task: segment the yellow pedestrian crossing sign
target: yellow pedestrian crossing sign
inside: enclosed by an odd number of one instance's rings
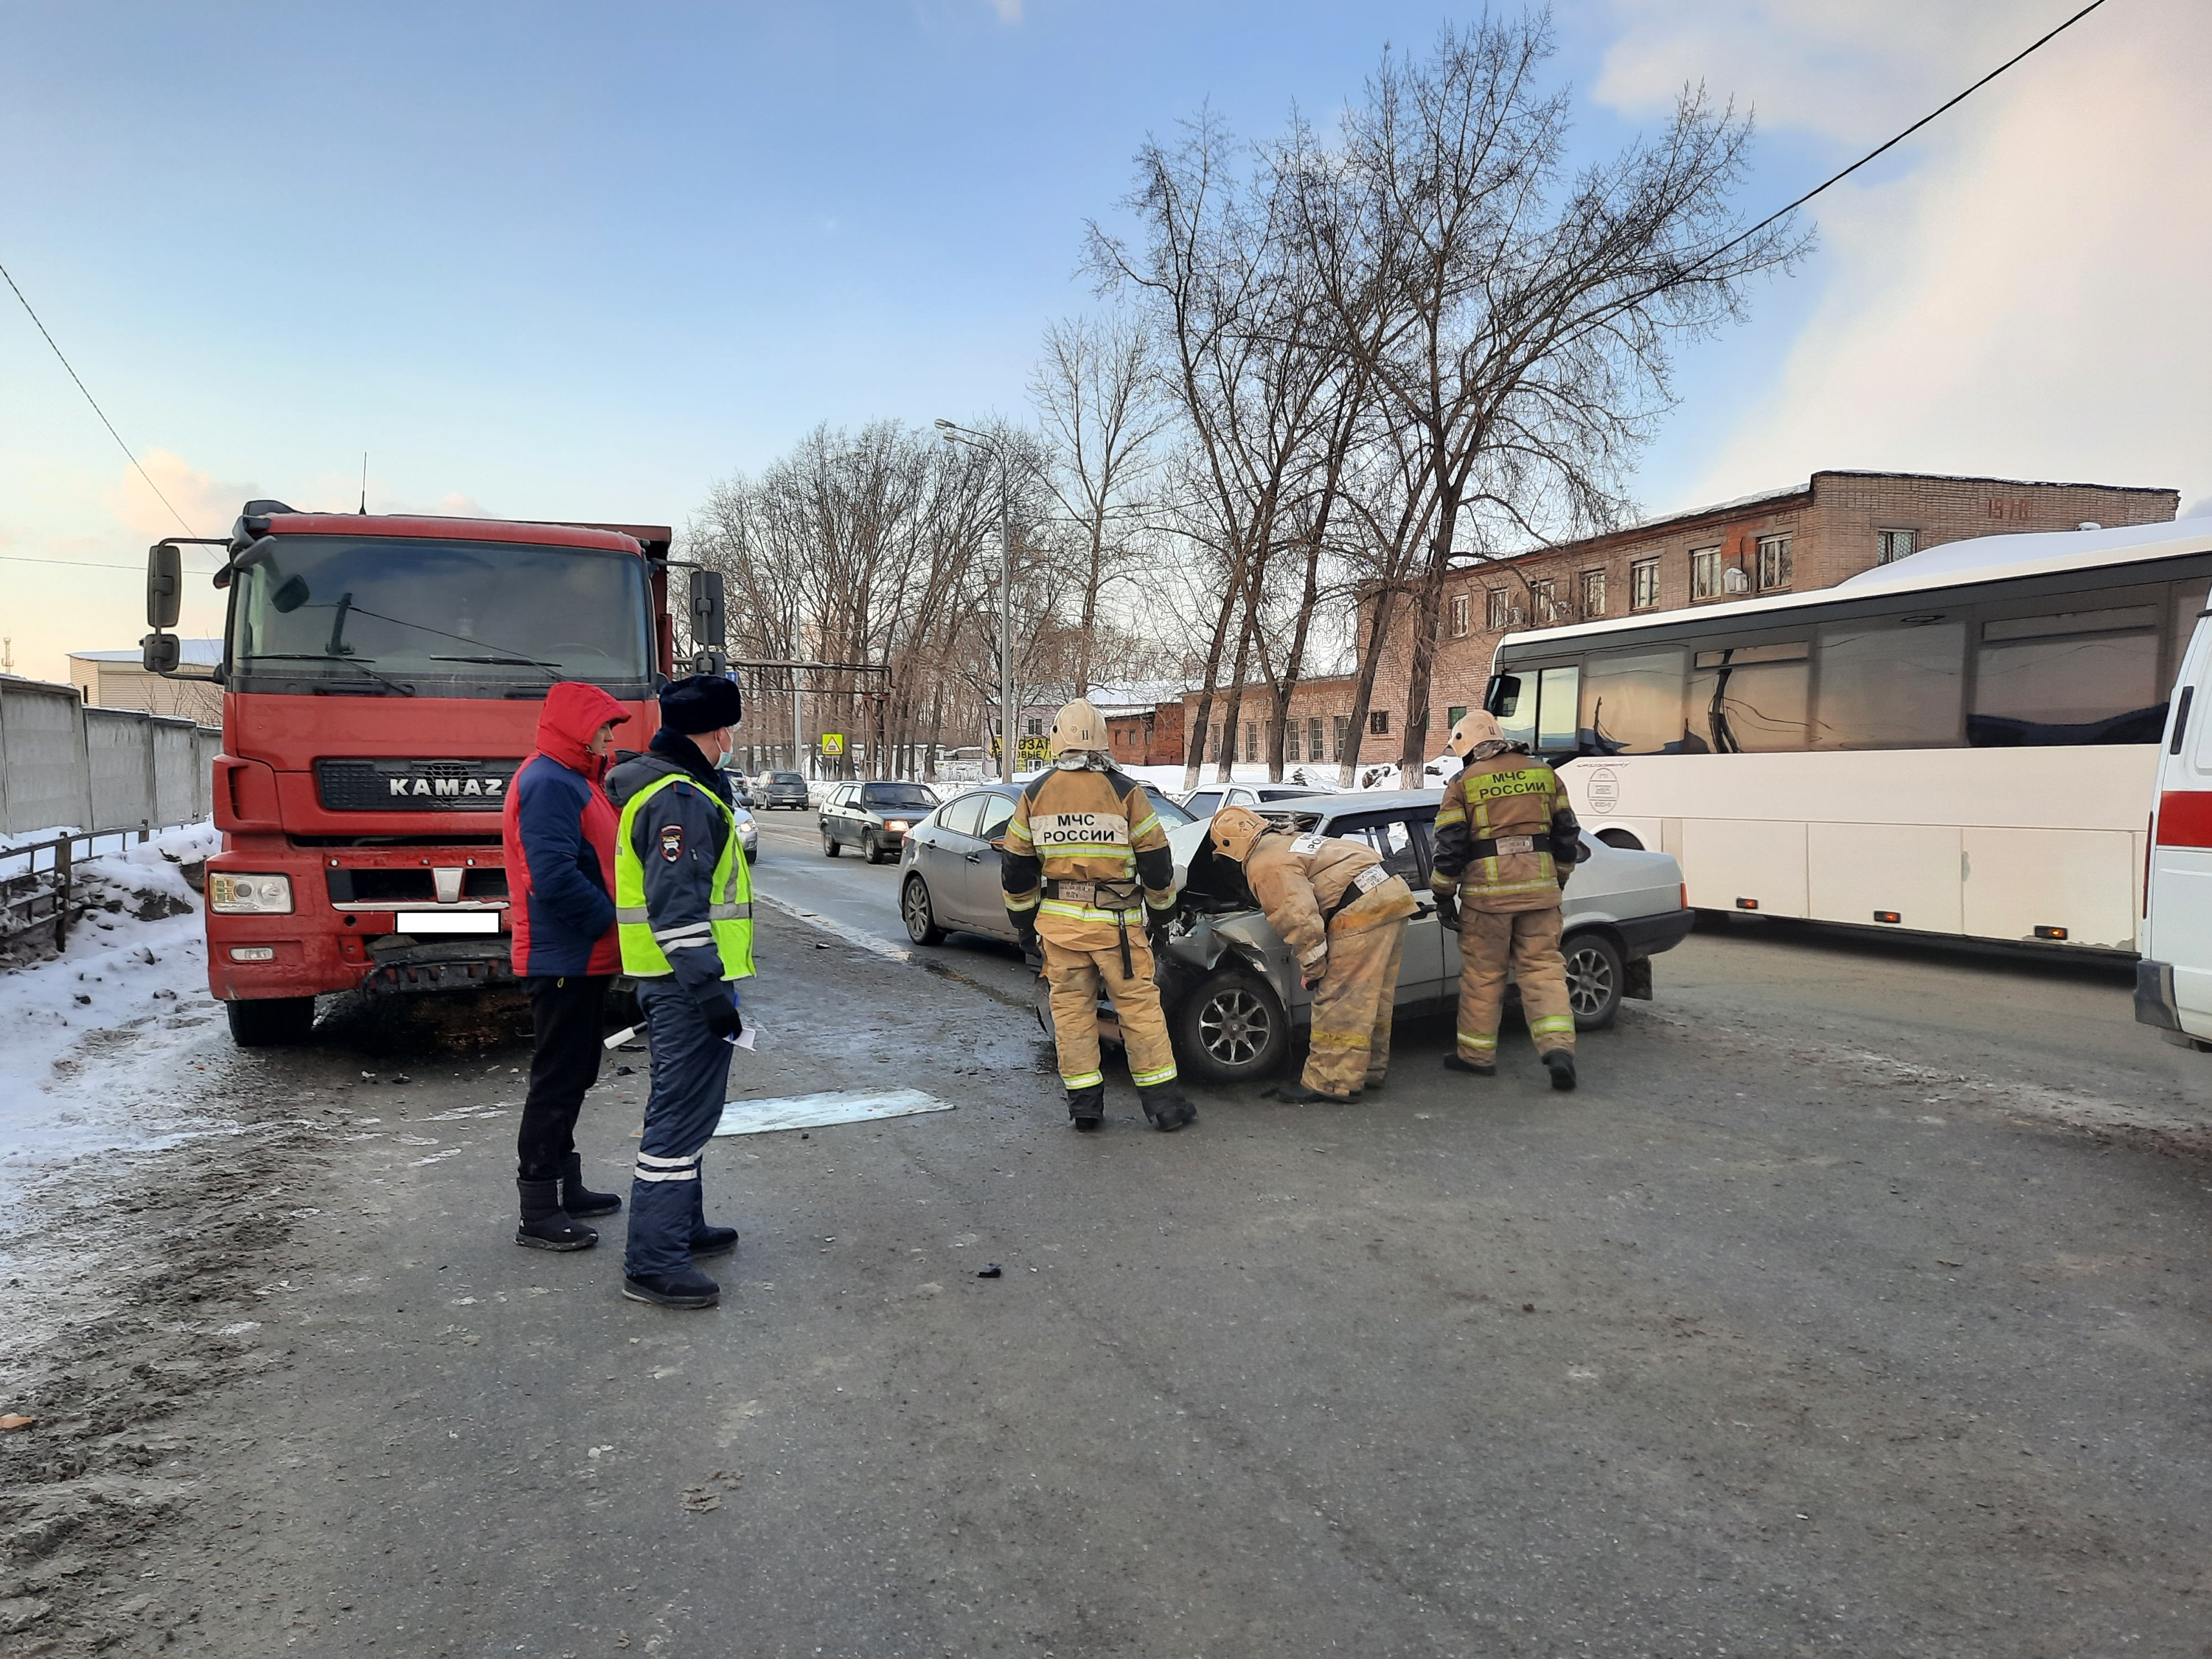
[[[826,757],[842,757],[845,751],[845,740],[843,733],[833,732],[823,732],[821,737],[821,751]]]

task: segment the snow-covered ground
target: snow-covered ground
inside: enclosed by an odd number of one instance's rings
[[[76,879],[121,908],[91,910],[72,931],[67,951],[54,959],[0,971],[0,1209],[9,1207],[36,1182],[91,1153],[169,1144],[208,1119],[189,1078],[198,1076],[193,1052],[222,1031],[222,1010],[208,993],[199,899],[183,878],[180,863],[204,858],[220,845],[211,825],[166,832],[149,843],[79,863]],[[135,912],[158,911],[177,903],[191,907],[184,913],[143,921]]]

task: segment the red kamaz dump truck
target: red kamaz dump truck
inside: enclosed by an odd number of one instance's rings
[[[669,528],[295,512],[275,501],[246,503],[214,579],[228,599],[222,664],[223,739],[211,790],[223,850],[208,862],[204,888],[209,979],[240,1045],[292,1043],[307,1036],[318,994],[413,993],[480,987],[508,978],[508,885],[500,837],[504,793],[533,739],[546,688],[564,678],[600,684],[632,712],[623,735],[640,748],[656,724],[653,701],[667,675],[721,670],[721,579],[697,570],[687,584],[696,654],[678,670],[669,604]],[[183,574],[178,538],[155,545],[149,556],[148,669],[178,677],[177,618]]]

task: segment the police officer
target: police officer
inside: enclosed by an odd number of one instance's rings
[[[697,1258],[730,1252],[738,1242],[737,1230],[705,1224],[700,1163],[726,1103],[732,1042],[744,1030],[733,981],[753,975],[751,890],[724,771],[742,709],[738,688],[722,676],[698,676],[672,684],[659,696],[661,726],[646,752],[620,764],[608,775],[607,793],[620,813],[616,845],[616,914],[623,970],[638,981],[651,1048],[651,1084],[633,1183],[624,1269],[624,1296],[673,1308],[706,1308],[719,1301],[719,1285],[693,1265]]]
[[[1078,699],[1060,710],[1049,736],[1054,764],[1023,789],[1006,831],[1001,871],[1008,915],[1027,948],[1040,949],[1050,994],[1060,1067],[1074,1127],[1096,1132],[1103,1122],[1104,1093],[1097,1022],[1097,1000],[1102,983],[1110,998],[1126,1042],[1131,1074],[1148,1121],[1158,1130],[1170,1133],[1194,1121],[1195,1110],[1182,1095],[1154,975],[1149,934],[1164,933],[1176,903],[1172,859],[1163,828],[1142,787],[1111,768],[1103,720],[1088,700]]]
[[[1578,825],[1564,787],[1550,767],[1531,757],[1526,745],[1505,739],[1493,715],[1476,709],[1455,726],[1448,744],[1463,768],[1447,787],[1435,821],[1432,885],[1442,921],[1459,931],[1462,960],[1456,1052],[1443,1062],[1447,1068],[1488,1077],[1495,1073],[1498,1030],[1509,959],[1534,1045],[1556,1090],[1576,1087],[1573,1021],[1561,953],[1561,895],[1574,863],[1583,856]]]
[[[1297,956],[1304,985],[1312,993],[1310,1052],[1299,1084],[1266,1091],[1287,1103],[1349,1103],[1365,1088],[1381,1089],[1387,1074],[1394,1008],[1406,924],[1419,908],[1404,879],[1389,871],[1374,848],[1353,840],[1281,830],[1243,806],[1229,806],[1214,814],[1208,836],[1218,854],[1243,865],[1248,884],[1272,927]]]

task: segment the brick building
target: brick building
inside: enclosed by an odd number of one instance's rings
[[[1355,689],[1353,676],[1316,677],[1302,682],[1292,692],[1285,741],[1285,770],[1303,765],[1335,764],[1346,752],[1350,710]],[[1246,688],[1238,712],[1232,759],[1238,765],[1263,763],[1268,754],[1267,729],[1273,709],[1273,691],[1263,684]],[[1212,768],[1221,751],[1228,699],[1227,687],[1215,691],[1204,755],[1206,766]],[[1361,753],[1362,760],[1370,763],[1395,757],[1395,738],[1370,738]],[[1183,694],[1180,710],[1183,732],[1194,732],[1199,696],[1194,691]],[[1385,713],[1385,725],[1394,731],[1400,714]]]
[[[1802,484],[1644,521],[1620,531],[1507,558],[1456,565],[1447,579],[1431,680],[1431,753],[1440,749],[1448,725],[1480,702],[1501,634],[1577,621],[1670,611],[1777,592],[1820,588],[1928,547],[1979,536],[2172,521],[2179,510],[2175,489],[1848,471],[1821,471]],[[1411,617],[1394,628],[1376,683],[1373,706],[1391,730],[1370,735],[1363,760],[1395,758],[1407,700]]]
[[[1125,765],[1176,765],[1184,762],[1184,704],[1175,687],[1140,687],[1115,688],[1093,693],[1091,700],[1107,722],[1110,755],[1115,763]]]

